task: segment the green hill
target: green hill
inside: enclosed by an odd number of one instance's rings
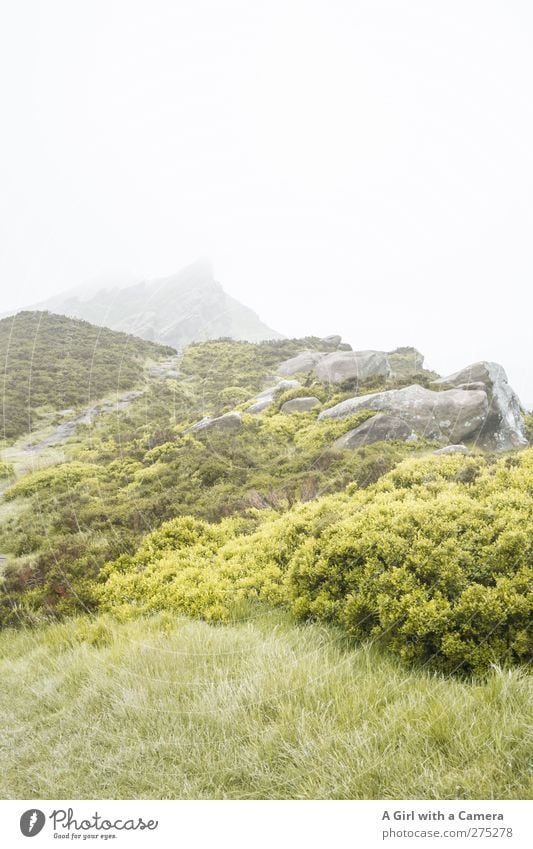
[[[170,348],[144,341],[130,335],[91,325],[87,322],[45,312],[22,312],[0,321],[0,360],[1,366],[0,387],[2,406],[0,422],[1,434],[8,440],[34,429],[40,412],[81,407],[111,392],[128,389],[134,386],[142,376],[144,364],[148,358],[159,358],[175,352]]]

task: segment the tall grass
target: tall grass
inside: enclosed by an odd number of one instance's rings
[[[163,615],[120,625],[105,616],[95,620],[83,617],[56,625],[0,634],[1,796],[5,798],[521,798],[529,795],[527,722],[532,691],[530,679],[519,671],[494,671],[486,681],[470,683],[407,670],[373,646],[353,647],[340,632],[315,625],[294,625],[284,614],[274,612],[222,627]]]

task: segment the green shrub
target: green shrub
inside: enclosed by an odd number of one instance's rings
[[[528,661],[532,647],[527,630],[532,614],[533,506],[533,452],[525,452],[511,470],[502,459],[495,470],[488,464],[474,482],[461,481],[459,465],[473,469],[474,458],[446,458],[445,464],[435,459],[405,462],[379,483],[371,500],[324,532],[319,538],[307,542],[296,553],[290,565],[289,588],[295,612],[302,616],[313,616],[343,623],[352,634],[379,639],[405,660],[426,662],[448,670],[482,671],[492,663]]]
[[[532,653],[528,630],[532,609],[533,451],[525,451],[510,463],[506,457],[497,462],[459,455],[406,460],[377,483],[362,491],[353,485],[345,492],[298,505],[282,516],[267,515],[253,531],[233,520],[215,526],[189,519],[175,520],[148,537],[136,555],[107,566],[99,596],[103,608],[123,617],[165,608],[211,619],[228,619],[235,603],[250,599],[291,606],[295,615],[339,623],[357,637],[377,639],[405,661],[417,661],[449,671],[482,672],[495,663],[526,662]]]

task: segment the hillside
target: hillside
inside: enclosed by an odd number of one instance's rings
[[[0,321],[0,361],[1,365],[0,390],[3,401],[0,422],[1,432],[4,438],[11,439],[33,430],[39,421],[40,413],[57,411],[84,406],[109,393],[129,389],[137,384],[142,376],[145,363],[150,359],[160,359],[175,352],[171,349],[85,322],[46,312],[23,312]]]
[[[214,278],[210,263],[196,262],[176,274],[166,278],[141,282],[121,288],[107,287],[83,293],[76,291],[63,293],[39,304],[37,308],[87,320],[91,323],[134,334],[142,338],[181,348],[191,342],[226,337],[253,342],[282,337],[279,333],[266,326],[253,311],[227,294]]]
[[[481,361],[443,378],[424,368],[422,355],[414,349],[357,351],[335,337],[247,342],[224,339],[192,344],[176,357],[151,367],[141,393],[115,415],[98,415],[88,432],[82,425],[63,442],[61,455],[42,453],[37,464],[0,467],[1,646],[9,659],[2,671],[7,703],[2,705],[9,734],[42,720],[30,751],[23,747],[16,764],[8,745],[4,751],[6,795],[25,794],[30,784],[49,797],[97,794],[113,798],[167,795],[183,798],[396,798],[514,798],[528,791],[527,707],[533,602],[533,449],[527,447],[532,427],[499,364]],[[59,734],[55,718],[59,707],[71,741],[58,769],[47,765],[47,753]],[[21,705],[15,689],[31,675],[37,699]],[[103,763],[97,775],[78,764]],[[132,767],[143,756],[142,775]]]

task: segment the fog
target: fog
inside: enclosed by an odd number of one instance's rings
[[[94,278],[125,280],[168,275],[202,254],[212,256],[217,277],[228,292],[256,310],[264,321],[287,335],[339,333],[356,348],[389,348],[410,343],[425,352],[427,365],[445,374],[479,358],[501,361],[524,402],[533,402],[533,376],[531,372],[533,140],[533,8],[529,2],[478,0],[389,0],[229,0],[90,0],[28,0],[2,4],[0,23],[0,101],[3,129],[0,138],[1,312],[13,310]]]

